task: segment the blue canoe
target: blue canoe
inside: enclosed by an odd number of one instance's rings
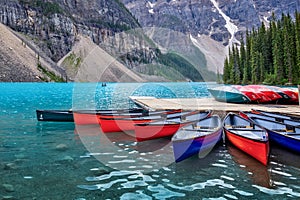
[[[254,121],[257,124],[265,128],[268,132],[270,141],[272,141],[285,148],[297,153],[300,153],[300,128],[298,127],[270,120],[256,117],[251,117],[250,119]]]
[[[251,100],[245,95],[241,92],[235,88],[230,86],[219,86],[221,87],[212,88],[208,89],[208,90],[214,98],[218,101],[232,103],[249,103]]]
[[[221,140],[223,131],[222,128],[222,123],[220,117],[216,115],[214,115],[207,118],[201,120],[195,123],[185,126],[178,130],[172,138],[173,150],[176,163],[179,162],[189,157],[198,153],[201,157],[205,157],[207,153],[209,153],[216,144],[218,142]]]
[[[297,121],[292,119],[284,118],[284,114],[283,117],[280,117],[279,113],[277,116],[273,115],[258,114],[251,112],[244,112],[240,115],[245,115],[249,118],[255,117],[257,118],[264,119],[276,122],[281,122],[281,123],[293,126],[299,126],[300,128],[300,121]]]
[[[286,114],[275,112],[270,112],[259,110],[252,109],[252,111],[250,112],[257,114],[273,117],[277,119],[277,121],[280,121],[280,119],[285,119],[289,120],[298,121],[300,122],[300,117],[293,116]]]

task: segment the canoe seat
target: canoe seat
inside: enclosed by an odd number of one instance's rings
[[[195,126],[197,127],[189,128],[183,128],[184,131],[193,131],[198,133],[199,135],[199,132],[212,132],[216,130],[218,128],[212,127],[208,128],[210,127],[203,128],[199,126]]]
[[[283,129],[272,129],[273,131],[280,132],[286,132],[293,133],[294,131],[293,130]]]
[[[216,129],[216,127],[206,126],[193,126],[194,129],[214,129],[212,130]]]
[[[289,132],[284,135],[296,136],[300,136],[300,133]]]
[[[224,127],[233,129],[244,128],[249,128],[247,129],[254,128],[252,126],[240,125],[227,125]]]

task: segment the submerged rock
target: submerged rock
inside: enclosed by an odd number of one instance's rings
[[[14,163],[8,163],[4,164],[4,165],[3,169],[6,170],[10,170],[17,169],[17,165]]]
[[[17,154],[16,153],[15,158],[19,159],[23,159],[26,158],[26,155],[25,155],[21,153],[22,154]]]
[[[113,171],[111,168],[103,166],[104,167],[93,168],[89,170],[92,171],[95,176],[99,176],[110,173],[112,171]]]
[[[15,200],[16,198],[12,196],[4,196],[3,195],[2,200]]]
[[[5,191],[10,192],[14,192],[14,188],[13,185],[9,184],[2,184],[2,188],[3,187]]]
[[[62,151],[66,151],[68,148],[69,147],[65,144],[60,144],[56,146],[55,149],[55,150]]]
[[[71,156],[65,156],[60,159],[58,160],[61,161],[70,162],[74,160]]]

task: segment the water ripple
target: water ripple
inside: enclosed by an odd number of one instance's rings
[[[91,185],[78,185],[77,187],[82,189],[91,190],[100,190],[104,191],[104,190],[108,189],[115,184],[121,182],[126,182],[129,180],[125,179],[119,179],[112,181],[108,183],[101,184]]]
[[[224,194],[224,196],[229,198],[232,199],[237,200],[238,198],[236,196],[228,194]]]
[[[150,190],[152,192],[158,192],[152,195],[157,199],[165,199],[175,197],[182,197],[186,195],[183,193],[175,192],[168,189],[163,186],[163,185],[160,184],[156,186],[148,186],[148,190]]]
[[[108,163],[112,164],[125,163],[135,163],[136,161],[135,160],[131,160],[125,159],[126,160],[114,161],[109,161]]]
[[[140,174],[128,176],[130,177],[127,178],[132,179],[136,179],[140,177],[144,180],[142,181],[149,182],[155,182],[155,181],[151,176],[142,174],[141,172]]]
[[[230,184],[225,183],[223,180],[217,179],[213,179],[211,180],[207,180],[206,182],[198,183],[190,185],[181,186],[177,186],[173,184],[168,184],[168,186],[174,189],[177,189],[187,191],[192,191],[196,190],[203,189],[207,186],[213,187],[214,186],[220,186],[231,189],[232,189],[236,188]]]
[[[260,190],[261,192],[272,195],[276,195],[289,194],[296,197],[300,197],[300,193],[296,192],[294,192],[291,188],[283,187],[276,189],[271,189],[263,187],[256,185],[251,185],[254,187]]]
[[[120,198],[120,200],[128,200],[139,199],[148,200],[152,200],[152,197],[149,196],[145,194],[141,191],[135,191],[138,193],[124,193]]]
[[[137,180],[133,181],[129,181],[125,183],[120,184],[124,187],[123,188],[127,189],[131,188],[135,188],[137,186],[148,186],[148,184],[144,181],[140,180]]]
[[[227,176],[221,175],[221,178],[226,179],[232,181],[236,180],[235,179]]]
[[[255,194],[247,192],[246,192],[242,190],[235,190],[233,191],[241,195],[246,196],[252,196]]]
[[[106,174],[96,177],[86,177],[86,181],[100,181],[104,180],[109,179],[112,177],[117,176],[123,176],[135,174],[140,173],[136,171],[114,171],[112,172],[108,173],[110,174]]]
[[[224,164],[214,163],[211,165],[217,167],[227,168],[228,166]]]
[[[274,170],[272,170],[272,173],[275,173],[283,176],[290,177],[293,175],[280,171]]]

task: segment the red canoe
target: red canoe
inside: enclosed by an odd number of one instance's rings
[[[276,101],[282,98],[283,97],[279,94],[268,88],[263,86],[264,85],[246,85],[248,86],[243,86],[247,88],[253,89],[255,93],[260,92],[264,94],[269,98],[272,100],[270,101]]]
[[[260,96],[253,91],[248,89],[241,85],[232,85],[232,87],[236,88],[238,90],[248,97],[251,101],[252,102],[258,102],[261,98],[261,96]]]
[[[198,121],[207,117],[211,114],[211,111],[189,111],[187,112],[183,112],[179,115],[176,117],[168,119],[159,120],[157,121],[140,124],[136,124],[135,127],[135,136],[137,141],[142,141],[165,137],[174,135],[177,131],[177,130],[183,126],[193,122]]]
[[[268,96],[262,92],[259,91],[259,90],[246,86],[242,86],[242,89],[239,90],[243,90],[244,93],[249,92],[249,94],[253,94],[254,93],[258,98],[259,99],[255,100],[256,102],[261,103],[265,103],[273,101]]]
[[[254,124],[250,121],[241,117],[241,116],[231,113],[230,113],[225,117],[223,126],[226,137],[232,144],[246,153],[250,155],[262,163],[262,164],[267,165],[269,156],[269,142],[268,135],[266,130]]]
[[[279,90],[280,90],[290,98],[290,100],[288,100],[292,103],[296,103],[295,104],[299,103],[299,97],[297,92],[292,89],[288,88],[280,88],[279,86]]]
[[[97,118],[111,118],[129,118],[145,116],[161,114],[167,112],[165,111],[150,111],[138,108],[133,108],[131,109],[108,110],[85,110],[73,111],[74,122],[78,125],[99,124],[99,119]],[[170,110],[170,111],[166,113],[171,113],[179,112],[182,110]]]
[[[142,114],[142,113],[146,112],[145,110],[138,108],[131,108],[133,109],[129,109],[109,110],[83,110],[73,111],[74,122],[78,125],[98,124],[98,116],[117,116],[122,114],[125,115],[125,113],[128,117],[130,114],[133,115],[141,116]]]
[[[113,132],[119,132],[133,130],[136,124],[140,124],[157,120],[162,120],[160,119],[165,118],[170,119],[182,114],[177,110],[173,110],[175,111],[166,111],[154,112],[147,116],[129,117],[125,117],[111,118],[98,116],[98,121],[100,125],[102,130],[104,133]]]

